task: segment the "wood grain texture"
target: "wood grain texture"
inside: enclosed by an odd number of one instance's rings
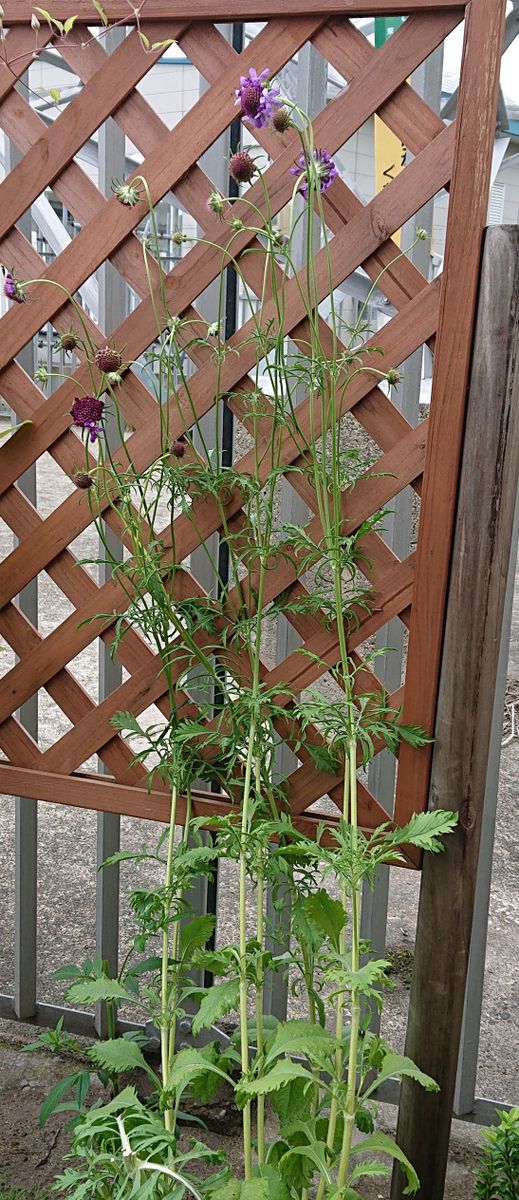
[[[177,33],[179,45],[210,84],[207,93],[172,131],[168,129],[135,87],[159,54],[145,55],[134,30],[109,59],[102,43],[89,39],[90,0],[78,1],[75,34],[54,43],[85,88],[49,129],[14,85],[33,40],[26,15],[8,31],[7,42],[20,57],[13,76],[0,65],[0,124],[25,156],[0,191],[3,259],[23,278],[48,276],[73,291],[108,258],[142,300],[112,336],[136,357],[154,341],[156,327],[135,227],[147,210],[144,201],[131,211],[103,197],[73,158],[85,140],[110,114],[144,157],[143,168],[155,202],[171,188],[213,245],[195,245],[174,267],[165,284],[170,310],[198,322],[197,298],[218,275],[229,232],[206,209],[212,184],[196,161],[235,116],[234,93],[238,75],[266,62],[274,74],[310,39],[349,83],[315,120],[316,143],[335,153],[376,111],[416,155],[405,171],[366,207],[340,178],[323,197],[327,225],[333,237],[332,276],[337,287],[360,265],[374,282],[383,271],[383,289],[398,312],[372,342],[384,351],[383,368],[400,366],[424,342],[434,350],[440,309],[440,282],[430,284],[399,251],[391,235],[442,187],[450,188],[455,151],[466,156],[454,172],[466,200],[467,139],[474,123],[467,99],[454,126],[446,127],[405,81],[463,17],[462,4],[409,2],[409,19],[385,46],[376,51],[348,19],[360,5],[288,0],[239,56],[212,22],[224,19],[222,5],[194,0],[189,15],[176,3],[173,23],[167,0],[146,0],[143,29],[153,40]],[[18,478],[47,451],[69,476],[84,450],[70,427],[70,405],[79,388],[91,389],[86,363],[47,399],[13,359],[47,318],[61,331],[75,316],[59,290],[35,284],[29,305],[12,307],[0,324],[0,390],[18,415],[33,422],[1,449],[0,513],[21,542],[0,568],[0,631],[21,659],[0,685],[0,746],[13,766],[25,772],[15,791],[32,796],[36,777],[55,783],[61,803],[73,784],[77,803],[117,812],[116,782],[132,794],[131,811],[137,811],[145,785],[141,766],[129,768],[130,751],[109,723],[117,707],[140,711],[153,701],[167,718],[168,701],[156,657],[135,631],[128,630],[117,652],[130,677],[98,707],[67,668],[78,652],[97,637],[109,644],[114,620],[79,626],[102,612],[124,611],[128,600],[113,579],[99,588],[69,547],[91,521],[86,497],[76,491],[44,520],[17,487]],[[379,448],[383,457],[345,502],[345,529],[352,530],[409,484],[421,494],[424,461],[434,461],[427,421],[415,431],[366,372],[347,388],[345,407]],[[363,571],[373,589],[375,611],[350,638],[349,647],[365,689],[379,689],[376,678],[360,657],[361,642],[395,615],[412,631],[416,623],[414,555],[401,564],[378,533],[365,537]],[[212,409],[215,386],[227,392],[235,416],[251,432],[247,405],[255,359],[251,321],[233,339],[219,379],[208,347],[187,347],[193,366],[191,394],[199,418]],[[14,224],[17,215],[49,183],[82,228],[77,238],[48,269]],[[155,402],[140,378],[129,371],[119,391],[122,410],[134,431],[127,440],[137,469],[146,469],[160,450]],[[40,570],[45,570],[75,609],[45,640],[13,605],[14,595]],[[75,726],[43,754],[12,714],[39,687],[45,687]],[[262,663],[261,680],[276,687],[287,716],[278,719],[278,735],[293,743],[292,693],[315,682],[323,670],[300,655],[291,655],[273,671]],[[264,129],[256,132],[271,162],[266,174],[271,212],[278,213],[290,198],[296,138]],[[305,746],[288,784],[293,814],[316,825],[305,810],[327,791],[335,799],[341,782],[318,774]],[[199,505],[196,531],[184,515],[175,520],[175,546],[180,561],[220,527],[216,504]],[[307,648],[338,662],[337,630],[325,627],[324,614],[293,614],[293,623]],[[250,289],[260,295],[263,275],[254,235],[245,230],[232,244]],[[308,342],[308,325],[295,280],[287,287],[285,330],[304,353]],[[267,575],[266,604],[285,590],[293,597],[306,595],[296,565],[285,560]],[[321,534],[313,488],[304,473],[287,476],[311,510],[307,533],[317,542]],[[288,427],[280,438],[279,459],[284,467],[305,465],[301,442]],[[368,830],[384,817],[376,800],[359,780],[360,819]],[[116,783],[76,775],[87,755],[98,752]],[[171,430],[176,436],[192,424],[191,404],[182,392],[172,408]],[[319,299],[325,300],[329,286],[327,257],[321,252],[315,261]],[[227,519],[236,534],[245,529],[239,493],[229,500]],[[500,0],[490,0],[477,28],[494,29]],[[266,446],[272,427],[272,404],[267,397],[259,435]],[[187,570],[178,585],[186,597],[205,594]],[[464,80],[469,99],[476,58],[473,50],[465,55]],[[171,531],[143,527],[143,537],[163,537],[166,557],[171,553]],[[478,248],[464,246],[468,275],[477,271]],[[441,293],[442,313],[452,300],[451,265]],[[484,130],[479,145],[488,147],[492,118],[482,106]],[[304,433],[309,431],[310,396],[298,408]],[[261,183],[254,183],[246,198],[265,208]],[[121,534],[116,505],[103,514],[116,534]],[[319,329],[325,351],[331,351],[331,332],[321,317]],[[246,679],[249,666],[244,646],[238,647],[237,662]],[[251,452],[233,466],[244,473],[255,468]],[[421,809],[426,801],[425,775],[412,803]],[[468,324],[462,331],[460,357],[470,355]],[[247,222],[247,205],[238,199],[231,214]],[[435,697],[438,677],[433,673],[421,689]],[[265,321],[275,315],[274,299],[267,288]],[[88,322],[95,346],[106,336]],[[423,503],[424,515],[438,499],[431,491]],[[434,486],[442,491],[446,474],[439,471]],[[317,745],[322,735],[310,728],[307,737]],[[155,288],[158,280],[155,262],[149,261]],[[495,77],[495,57],[485,78]]]
[[[488,189],[494,137],[499,69],[506,6],[486,0],[471,0],[467,15],[457,120],[458,124],[454,173],[452,178],[437,345],[437,359],[433,379],[430,415],[430,435],[424,475],[414,603],[414,616],[409,640],[403,720],[432,732],[434,724],[456,501],[477,299],[482,237],[487,217]],[[414,808],[416,795],[424,796],[427,789],[431,757],[430,746],[416,752],[402,746],[397,785],[396,810],[399,822],[405,822]]]
[[[397,1140],[414,1165],[421,1180],[420,1200],[441,1200],[443,1194],[468,963],[494,695],[508,565],[519,475],[519,231],[516,226],[487,229],[458,500],[431,778],[431,806],[457,811],[460,820],[456,831],[445,840],[445,854],[427,856],[424,861],[406,1047],[407,1054],[438,1081],[441,1091],[433,1095],[406,1080],[402,1088]],[[392,1200],[400,1200],[405,1185],[398,1171],[393,1179]]]
[[[176,19],[193,21],[206,20],[221,22],[236,20],[262,20],[278,17],[280,9],[279,0],[190,0],[175,0],[174,14]],[[395,5],[389,0],[283,0],[283,13],[287,16],[313,15],[334,16],[360,16],[393,15]],[[398,0],[398,11],[403,14],[458,10],[464,7],[459,0]],[[5,25],[28,24],[33,10],[31,0],[4,0]],[[171,15],[171,0],[146,0],[143,15],[147,21],[168,19]],[[130,25],[132,20],[126,0],[106,0],[104,7],[110,21],[120,21]],[[74,11],[82,21],[93,22],[93,11],[91,0],[76,0]],[[70,16],[70,5],[67,0],[54,0],[49,9],[51,15],[63,20]]]

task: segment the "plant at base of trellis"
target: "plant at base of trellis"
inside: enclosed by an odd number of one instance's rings
[[[441,811],[415,815],[403,830],[384,825],[367,838],[359,827],[357,774],[384,745],[396,753],[402,739],[419,748],[427,740],[421,730],[404,725],[373,670],[376,653],[355,657],[362,623],[373,611],[372,591],[359,581],[362,568],[369,577],[368,546],[383,524],[384,512],[349,523],[349,505],[359,478],[378,473],[343,437],[348,391],[364,375],[395,384],[398,372],[376,370],[364,316],[369,298],[344,343],[334,301],[334,274],[322,197],[338,173],[327,151],[315,147],[309,119],[269,87],[267,72],[249,74],[236,91],[243,115],[259,129],[269,120],[282,131],[297,127],[301,143],[289,209],[289,234],[282,237],[274,224],[266,181],[247,151],[241,150],[230,165],[237,180],[258,178],[258,192],[232,203],[214,192],[208,207],[222,223],[205,242],[221,255],[218,313],[211,326],[196,315],[171,313],[151,193],[142,175],[114,188],[120,203],[132,206],[146,197],[151,232],[142,239],[143,265],[158,336],[138,363],[158,404],[160,452],[147,470],[136,470],[111,365],[115,354],[100,357],[83,314],[70,296],[81,329],[80,346],[88,365],[91,394],[75,398],[71,417],[85,437],[85,468],[76,479],[99,530],[108,564],[122,593],[120,611],[96,616],[114,624],[113,652],[118,654],[130,629],[151,641],[160,661],[166,722],[146,729],[132,713],[119,713],[113,724],[139,742],[133,753],[171,793],[170,823],[154,857],[163,870],[163,883],[131,896],[137,935],[117,980],[73,980],[67,998],[81,1004],[105,999],[111,1007],[110,1037],[90,1050],[92,1061],[112,1082],[139,1065],[151,1081],[152,1095],[145,1104],[131,1087],[88,1111],[76,1101],[72,1164],[60,1181],[70,1196],[131,1198],[202,1192],[225,1200],[305,1200],[314,1184],[318,1195],[353,1200],[362,1177],[388,1173],[378,1154],[398,1159],[407,1175],[409,1194],[419,1187],[413,1168],[392,1140],[374,1129],[376,1088],[389,1077],[409,1075],[429,1089],[436,1084],[369,1030],[369,1003],[381,1005],[388,963],[373,959],[360,938],[360,898],[363,881],[372,882],[378,865],[401,861],[403,845],[437,853],[456,818]],[[260,655],[267,620],[279,615],[312,619],[337,639],[336,657],[300,649],[316,679],[327,673],[338,700],[316,692],[297,697],[291,682],[270,683]],[[210,1095],[221,1078],[233,1086],[243,1117],[243,1181],[199,1143],[187,1154],[178,1145],[180,1106],[187,1093]],[[276,752],[282,738],[342,788],[341,821],[307,839],[289,815],[285,782],[275,774]],[[199,917],[186,926],[189,887],[198,869],[209,874],[218,858],[235,862],[239,878],[238,943],[208,950],[212,924]],[[295,993],[306,998],[309,1020],[264,1021],[264,978],[269,969],[291,973]],[[116,1037],[115,1009],[131,999],[160,1031],[161,1072],[148,1065],[138,1039]],[[202,1049],[176,1049],[177,1023],[188,1005],[196,1007],[192,1028],[195,1036],[238,1008],[239,1027],[224,1055],[216,1041]],[[220,420],[225,403],[234,404],[252,439],[251,449],[239,467],[221,466]],[[266,949],[265,894],[270,888],[278,905],[291,896],[291,948],[275,960]],[[315,515],[306,529],[278,522],[278,483],[286,477],[310,495]],[[226,269],[237,271],[251,317],[230,345],[222,336]],[[192,787],[198,780],[218,781],[234,804],[228,817],[190,819]],[[208,450],[201,418],[209,406],[186,372],[185,356],[214,368],[215,451]],[[216,595],[205,595],[183,565],[191,547],[203,544],[216,580]],[[229,558],[229,577],[224,579],[206,538],[218,528]],[[300,304],[302,312],[293,346],[285,338],[285,317],[289,303]],[[294,235],[305,221],[304,267],[298,276],[294,262]],[[265,1130],[265,1097],[278,1118],[279,1134],[269,1145]],[[116,555],[102,522],[107,518],[124,540],[128,555]],[[226,363],[246,359],[233,393],[226,378]],[[324,276],[332,305],[327,325],[318,314]],[[219,1171],[193,1182],[193,1155]],[[205,968],[219,981],[208,989],[197,986],[193,972]],[[184,836],[176,847],[173,833],[185,795]],[[320,283],[314,244],[314,213],[322,239]],[[254,937],[247,930],[247,895],[255,895]],[[118,449],[104,428],[110,411],[118,427]],[[202,845],[201,826],[211,829],[214,844]],[[309,398],[301,409],[295,402],[303,386]],[[290,467],[283,462],[286,441],[292,442]],[[323,885],[330,879],[340,895],[334,899]],[[140,958],[158,938],[159,953]],[[122,851],[109,861],[141,857]],[[165,503],[168,522],[156,530]],[[354,1127],[366,1136],[354,1144]],[[297,193],[306,205],[296,213]]]
[[[515,1107],[508,1112],[498,1110],[499,1124],[494,1128],[483,1131],[484,1143],[480,1150],[479,1163],[476,1171],[475,1194],[477,1200],[519,1200],[519,1107]]]

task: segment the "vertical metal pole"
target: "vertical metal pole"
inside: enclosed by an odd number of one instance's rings
[[[388,866],[378,870],[374,889],[364,886],[362,900],[361,936],[370,942],[376,955],[382,956],[385,950],[390,872]],[[400,686],[404,649],[404,630],[400,620],[394,618],[376,637],[377,648],[389,651],[379,662],[378,675],[384,686],[390,693]],[[405,489],[394,501],[391,515],[385,520],[386,540],[400,559],[409,553],[412,529],[412,507],[409,489]],[[393,394],[392,399],[412,425],[418,424],[421,380],[422,354],[421,348],[408,359],[403,368],[403,383]],[[424,228],[430,237],[425,241],[419,241],[413,251],[412,260],[428,280],[430,276],[430,240],[434,217],[434,205],[432,200],[403,228],[402,247],[414,243],[416,228]],[[439,47],[434,53],[413,75],[413,87],[435,111],[439,112],[443,61],[443,47]],[[387,750],[375,758],[369,769],[369,788],[388,812],[392,812],[396,767],[395,759]],[[375,1031],[380,1027],[380,1016],[377,1008],[373,1007],[371,1027]],[[383,279],[379,285],[383,292]]]
[[[324,109],[326,102],[327,78],[327,63],[309,42],[298,54],[296,101],[299,107],[313,117]],[[279,895],[275,909],[271,890],[267,895],[266,915],[269,932],[266,948],[276,956],[286,951],[290,925],[290,903],[288,892]],[[287,1009],[287,984],[282,975],[275,971],[266,973],[264,1000],[265,1012],[281,1020],[285,1018]],[[281,501],[281,521],[304,527],[308,519],[308,508],[291,486],[284,480]],[[277,620],[276,643],[276,662],[281,662],[299,645],[301,640],[290,623],[281,615]],[[297,766],[298,759],[286,745],[281,745],[276,756],[276,769],[281,778],[286,778]],[[303,266],[305,249],[305,222],[301,222],[293,244],[293,255],[296,265]],[[319,244],[320,230],[316,220],[315,227],[315,238],[316,250]],[[296,397],[296,403],[303,399],[304,391],[300,389],[301,395]]]
[[[36,1009],[37,957],[37,802],[23,797],[15,797],[15,943],[14,966],[14,1009],[17,1017],[22,1020],[34,1016]],[[38,623],[38,581],[36,577],[23,590],[18,598],[18,606],[36,628]],[[21,723],[34,739],[38,739],[38,693],[21,706],[18,715]],[[35,506],[37,497],[36,466],[34,465],[20,478],[19,488]],[[35,373],[35,344],[32,340],[17,356],[17,361],[31,378]],[[10,140],[6,138],[6,176],[22,158],[17,148]],[[31,243],[31,213],[29,209],[16,225]]]
[[[457,1075],[453,1107],[455,1116],[462,1117],[473,1110],[475,1097],[485,968],[485,963],[498,789],[504,707],[506,688],[519,533],[519,496],[518,492],[510,550],[510,556],[494,701],[484,804],[473,920]]]
[[[111,974],[116,974],[118,969],[119,931],[119,866],[115,865],[97,872],[96,881],[96,953],[108,963]],[[126,311],[126,284],[109,262],[105,262],[98,271],[99,295],[99,327],[107,336],[123,321]],[[103,194],[109,195],[113,178],[125,178],[125,136],[111,118],[100,128],[98,153],[99,187]],[[97,866],[120,848],[120,816],[110,813],[100,813],[97,818]],[[99,701],[103,699],[122,683],[122,671],[120,666],[110,655],[109,648],[101,641],[99,647]],[[109,415],[105,422],[106,435],[112,451],[116,449],[120,442],[115,415]],[[117,561],[122,555],[122,544],[109,527],[104,525],[104,534],[111,551]],[[109,31],[104,41],[107,49],[111,54],[124,39],[125,33],[123,29]],[[96,1029],[100,1036],[106,1035],[104,1006],[98,1006],[96,1012]],[[100,584],[104,583],[112,576],[109,563],[100,563]],[[104,556],[104,548],[100,542],[100,557]],[[104,772],[104,764],[100,761],[100,770]]]
[[[227,548],[220,543],[219,534],[215,533],[208,539],[207,544],[213,561],[219,569],[215,571],[204,548],[197,549],[191,556],[191,565],[196,578],[210,595],[217,597],[228,574],[228,559]],[[223,323],[222,335],[226,338],[232,337],[236,326],[236,301],[237,287],[235,274],[228,269],[226,282],[224,311],[219,313],[219,279],[214,280],[197,301],[197,308],[209,323],[215,322],[219,316]],[[227,129],[202,158],[201,165],[216,188],[223,195],[229,194],[228,157],[235,147],[236,135],[236,122],[231,129]],[[216,865],[212,880],[202,876],[190,890],[189,901],[195,911],[199,913],[211,912],[216,914],[218,881]],[[233,420],[231,411],[224,407],[221,417],[219,442],[222,450],[223,465],[231,465],[233,456]],[[211,412],[202,420],[201,426],[205,443],[209,450],[214,450],[216,442],[215,412]],[[242,49],[242,26],[225,25],[218,28],[236,50]],[[213,695],[213,689],[208,689],[204,695],[200,689],[195,693],[198,701],[217,702],[218,697]],[[207,90],[207,82],[201,77],[199,83],[200,96]],[[211,979],[205,972],[203,982],[206,987]],[[195,430],[194,440],[196,446],[198,438]]]

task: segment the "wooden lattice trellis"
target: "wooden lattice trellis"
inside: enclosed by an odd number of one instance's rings
[[[145,157],[141,168],[156,204],[170,189],[214,243],[223,245],[229,233],[206,208],[212,186],[197,161],[235,117],[234,91],[239,75],[267,65],[275,75],[309,40],[349,84],[315,119],[315,141],[333,154],[376,112],[414,155],[401,174],[365,207],[339,178],[325,196],[326,219],[331,232],[334,287],[361,265],[373,280],[386,267],[383,289],[398,312],[374,340],[385,351],[384,367],[397,367],[425,342],[436,352],[431,413],[415,430],[366,374],[348,390],[348,407],[383,455],[349,498],[346,519],[351,530],[410,485],[422,496],[418,551],[401,562],[378,535],[370,534],[368,575],[374,590],[373,611],[350,637],[351,651],[397,615],[409,630],[406,682],[393,698],[409,721],[433,728],[482,234],[485,217],[505,0],[410,0],[395,6],[409,18],[381,49],[375,50],[349,17],[394,13],[394,0],[246,0],[145,0],[141,26],[152,42],[173,37],[207,81],[207,91],[173,130],[169,131],[135,87],[162,53],[145,53],[135,28],[109,56],[102,43],[87,36],[93,13],[89,0],[52,0],[51,13],[61,20],[78,13],[72,37],[56,40],[45,25],[38,36],[40,49],[52,41],[84,86],[49,129],[14,85],[27,68],[34,45],[30,0],[4,0],[7,65],[0,63],[0,126],[24,155],[0,187],[0,259],[22,278],[51,277],[73,293],[108,259],[142,299],[112,337],[137,357],[155,338],[155,326],[136,229],[146,212],[144,201],[132,209],[104,197],[73,158],[110,115]],[[20,658],[0,687],[0,785],[5,793],[166,820],[169,800],[159,789],[147,793],[145,773],[109,722],[118,709],[140,712],[153,702],[167,715],[164,681],[153,653],[134,631],[126,633],[117,652],[129,678],[97,706],[66,666],[97,636],[110,643],[112,626],[92,617],[121,608],[125,598],[116,579],[98,586],[69,548],[91,519],[85,494],[75,491],[44,520],[16,484],[22,475],[45,451],[68,476],[78,463],[78,439],[70,427],[70,408],[76,389],[69,380],[47,399],[15,360],[20,351],[48,320],[61,332],[72,317],[58,289],[36,283],[25,306],[13,307],[0,322],[0,393],[20,418],[32,420],[1,452],[0,511],[19,543],[0,567],[0,633]],[[398,251],[390,236],[443,188],[451,189],[443,279],[429,283],[405,256],[388,268]],[[457,119],[447,127],[407,82],[415,70],[465,17],[465,46]],[[48,268],[15,224],[48,185],[79,222],[81,232]],[[118,396],[132,430],[131,447],[135,466],[147,468],[159,450],[159,422],[154,399],[139,376],[129,370]],[[219,249],[197,244],[176,264],[166,280],[170,311],[193,316],[198,298],[219,272]],[[22,589],[44,570],[75,609],[44,639],[13,602]],[[43,752],[13,714],[40,688],[45,688],[74,726]],[[303,828],[313,829],[317,816],[308,809],[325,794],[340,797],[340,778],[322,775],[300,750],[300,764],[289,779],[290,806]],[[394,817],[399,824],[426,805],[430,755],[401,748]],[[290,196],[296,140],[261,129],[256,135],[272,161],[267,174],[272,211],[279,212]],[[229,404],[245,427],[248,422],[244,395],[255,352],[244,327],[230,341],[241,353],[226,356],[219,388],[229,388]],[[263,676],[289,702],[288,686],[297,692],[317,679],[319,666],[295,652]],[[334,664],[339,656],[336,634],[312,615],[290,615],[305,645]],[[215,364],[198,346],[191,390],[199,417],[212,407]],[[213,24],[235,19],[265,20],[265,26],[239,56]],[[287,292],[286,330],[296,342],[305,337],[304,314],[295,284]],[[268,575],[268,600],[284,589],[303,590],[288,562]],[[384,809],[361,783],[360,819],[367,830],[386,818]],[[197,548],[193,525],[181,515],[176,519],[175,546],[181,560]],[[289,474],[290,483],[315,513],[313,489],[302,475]],[[199,519],[204,537],[218,530],[217,509],[206,502]],[[108,17],[132,25],[126,0],[107,0]],[[198,815],[225,810],[225,802],[207,794],[195,801]],[[255,255],[243,258],[243,271],[252,290],[259,285]],[[81,765],[96,752],[110,775],[81,772]],[[323,253],[314,261],[322,298],[329,282]],[[282,449],[285,466],[296,461],[297,449],[288,431]],[[176,576],[186,595],[202,593],[192,574]],[[240,496],[229,503],[229,515],[240,528]],[[170,416],[175,436],[184,432],[176,407]],[[105,521],[120,535],[116,513],[107,508]],[[244,231],[233,245],[244,251],[252,235]],[[261,208],[264,203],[259,183],[249,194]],[[235,467],[250,471],[253,457],[247,453]],[[103,332],[90,323],[93,341],[104,344]],[[318,517],[312,516],[308,530],[318,537]],[[302,402],[301,422],[308,421],[308,402]],[[77,378],[87,380],[86,366],[79,366]]]

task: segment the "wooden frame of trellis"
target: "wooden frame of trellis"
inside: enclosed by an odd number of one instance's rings
[[[361,265],[373,280],[385,269],[383,289],[398,312],[374,340],[384,351],[384,366],[397,367],[425,342],[436,353],[430,418],[413,429],[389,398],[364,375],[348,390],[348,407],[381,451],[381,458],[348,498],[347,527],[353,529],[410,484],[421,497],[418,551],[401,562],[378,535],[370,534],[366,570],[374,592],[373,608],[349,639],[351,652],[396,615],[410,631],[405,683],[391,699],[403,708],[403,718],[433,731],[435,713],[483,229],[485,225],[505,0],[406,0],[284,0],[282,17],[278,0],[176,0],[172,17],[170,0],[145,0],[138,10],[140,27],[154,41],[173,36],[209,84],[207,91],[173,130],[168,130],[135,87],[162,53],[145,51],[135,28],[110,56],[85,30],[92,20],[91,0],[52,0],[51,15],[61,20],[77,13],[73,35],[62,40],[43,24],[37,41],[40,49],[52,42],[84,86],[48,130],[15,85],[29,65],[34,47],[29,0],[4,0],[5,62],[0,61],[0,125],[24,156],[0,187],[0,258],[22,278],[51,278],[73,293],[108,259],[142,299],[113,336],[136,357],[155,339],[155,325],[135,229],[147,212],[144,199],[133,209],[103,197],[73,157],[110,115],[145,157],[141,168],[155,204],[171,189],[212,241],[221,246],[228,234],[206,208],[211,186],[197,161],[235,117],[234,91],[239,76],[253,66],[277,72],[309,39],[349,84],[314,121],[316,140],[334,154],[376,111],[414,155],[401,174],[365,207],[343,180],[336,180],[323,199],[332,241],[334,287]],[[95,637],[111,642],[111,622],[91,619],[125,604],[117,578],[99,585],[77,563],[69,546],[92,519],[85,494],[76,491],[43,520],[17,485],[24,472],[46,451],[68,476],[78,462],[79,442],[69,427],[74,381],[67,381],[47,400],[15,359],[47,320],[62,331],[72,318],[62,292],[43,283],[31,287],[29,304],[11,309],[0,321],[0,393],[19,418],[32,421],[1,450],[0,513],[19,541],[0,568],[0,632],[20,659],[0,685],[0,785],[4,793],[167,821],[169,801],[161,790],[146,791],[146,775],[108,721],[118,709],[140,712],[153,702],[167,715],[165,688],[156,657],[133,630],[122,639],[117,654],[130,677],[97,706],[66,667]],[[429,283],[406,257],[393,262],[398,250],[391,236],[444,187],[451,191],[443,278]],[[406,81],[464,17],[466,26],[458,115],[447,127]],[[47,269],[15,224],[49,185],[82,225],[72,242]],[[139,377],[129,370],[119,391],[120,405],[132,429],[131,446],[135,466],[146,468],[159,450],[159,422],[154,400]],[[220,271],[219,250],[198,244],[175,265],[166,282],[170,311],[192,315],[198,297]],[[45,570],[75,609],[53,632],[43,639],[13,601],[38,572]],[[323,795],[340,796],[340,778],[321,774],[302,749],[299,764],[288,780],[288,804],[298,824],[311,832],[320,816],[313,806]],[[431,751],[401,748],[393,819],[400,824],[427,805]],[[39,689],[45,688],[74,726],[44,753],[13,714]],[[296,140],[262,129],[256,135],[272,161],[266,174],[272,211],[278,212],[289,199]],[[247,427],[241,396],[254,355],[243,328],[230,341],[240,353],[226,357],[219,386],[229,388],[229,405]],[[294,652],[263,677],[289,704],[288,686],[297,692],[317,679],[320,669],[308,658]],[[395,7],[409,18],[383,47],[376,51],[348,18],[395,13]],[[305,645],[333,664],[338,658],[337,636],[313,616],[290,616]],[[199,346],[190,390],[200,417],[211,408],[213,364]],[[213,23],[243,19],[268,22],[238,56]],[[287,291],[286,331],[295,342],[304,338],[304,315],[295,285]],[[388,814],[360,782],[360,825],[371,830]],[[268,576],[269,600],[285,588],[303,589],[288,562]],[[197,548],[192,523],[178,516],[175,543],[182,558]],[[228,810],[231,801],[202,793],[194,801],[197,816]],[[125,0],[106,0],[108,18],[130,27],[136,19]],[[218,531],[217,508],[205,503],[199,522],[204,537]],[[289,480],[313,513],[316,500],[305,477],[290,473]],[[81,765],[96,752],[110,775],[81,772]],[[316,255],[316,274],[323,299],[329,286],[324,256]],[[193,575],[176,575],[184,595],[202,593]],[[243,270],[252,291],[257,280],[254,255],[243,258]],[[283,464],[295,462],[298,452],[288,433],[283,446]],[[240,527],[240,496],[229,502],[229,517]],[[105,520],[118,536],[122,534],[115,510],[106,509]],[[247,230],[234,241],[234,252],[244,252],[251,237]],[[184,432],[177,406],[171,414],[172,432]],[[89,323],[95,344],[104,344],[103,331]],[[308,401],[297,410],[303,423],[308,420]],[[252,457],[245,454],[238,466],[250,470]],[[262,206],[259,184],[249,194]],[[308,531],[318,534],[317,517],[312,516]],[[411,852],[406,865],[420,865]],[[87,378],[81,364],[75,377]]]

